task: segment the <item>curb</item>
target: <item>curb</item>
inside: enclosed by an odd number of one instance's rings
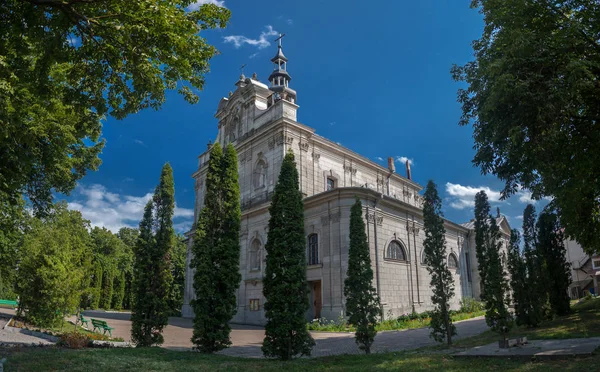
[[[6,330],[13,333],[22,333],[28,335],[37,337],[50,341],[54,343],[58,342],[59,338],[60,337],[53,336],[40,332],[30,330],[22,328],[10,327],[6,326],[5,329]]]

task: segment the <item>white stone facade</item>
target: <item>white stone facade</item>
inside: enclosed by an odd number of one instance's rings
[[[422,261],[424,232],[423,227],[421,185],[316,134],[314,129],[298,122],[296,100],[283,98],[255,79],[246,78],[242,76],[234,93],[220,102],[215,116],[220,124],[216,141],[222,144],[233,143],[238,152],[242,215],[240,264],[242,279],[237,295],[238,311],[232,322],[247,324],[264,324],[262,281],[269,214],[268,207],[285,153],[290,149],[294,152],[300,178],[300,187],[305,197],[305,226],[307,241],[307,280],[311,289],[310,308],[307,319],[318,317],[335,319],[344,314],[343,284],[348,263],[350,209],[356,197],[362,200],[374,274],[373,283],[381,298],[385,317],[431,309],[429,275]],[[449,261],[457,264],[452,268],[456,286],[452,305],[456,309],[462,297],[478,297],[479,287],[472,229],[446,220],[446,236]],[[196,196],[195,219],[203,205],[205,178],[209,153],[208,148],[199,158],[198,170],[194,173]],[[183,316],[194,317],[190,302],[194,296],[192,271],[189,267],[191,254],[189,250],[183,311]]]

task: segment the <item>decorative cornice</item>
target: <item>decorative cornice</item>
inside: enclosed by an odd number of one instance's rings
[[[312,153],[312,157],[316,160],[318,161],[320,158],[320,154],[313,151]]]
[[[357,169],[351,165],[347,165],[345,164],[344,163],[343,168],[345,172],[349,172],[353,174],[354,175],[356,175],[357,171]]]

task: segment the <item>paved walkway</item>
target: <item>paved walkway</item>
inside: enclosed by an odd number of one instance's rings
[[[17,328],[9,327],[5,329],[5,326],[8,321],[15,313],[13,309],[0,308],[0,344],[9,344],[14,345],[18,344],[25,345],[30,345],[34,344],[36,345],[43,344],[45,345],[52,344],[54,343],[43,338],[23,333],[23,330]]]
[[[372,352],[384,352],[410,350],[437,344],[429,335],[430,330],[426,328],[406,330],[381,332],[376,336]],[[233,345],[219,353],[226,355],[244,357],[262,357],[261,347],[264,336],[264,329],[258,326],[238,325],[233,324],[231,336]],[[313,356],[321,356],[362,353],[354,342],[354,333],[311,332],[317,344],[313,349]],[[165,341],[163,347],[175,350],[189,350],[193,347],[191,341],[193,324],[191,319],[172,317],[163,333]],[[100,311],[84,311],[85,317],[106,320],[110,326],[115,328],[113,336],[122,338],[126,341],[130,341],[131,323],[129,319],[129,313],[112,313]],[[458,335],[457,339],[478,335],[488,329],[484,319],[482,317],[455,323]]]
[[[600,337],[593,337],[589,338],[568,339],[546,340],[530,340],[527,344],[504,349],[500,349],[497,342],[486,345],[479,346],[454,354],[457,357],[493,357],[508,358],[523,357],[529,359],[532,357],[539,359],[545,359],[562,358],[576,356],[590,356],[600,345]]]

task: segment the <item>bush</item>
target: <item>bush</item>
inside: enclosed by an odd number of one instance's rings
[[[61,336],[58,345],[64,347],[75,349],[80,349],[86,347],[90,344],[91,340],[89,335],[81,333],[75,332],[69,332],[71,333],[66,333]]]
[[[464,297],[466,298],[461,299],[460,304],[460,308],[459,312],[462,313],[472,313],[480,311],[485,310],[485,306],[483,302],[478,301],[472,298]]]

